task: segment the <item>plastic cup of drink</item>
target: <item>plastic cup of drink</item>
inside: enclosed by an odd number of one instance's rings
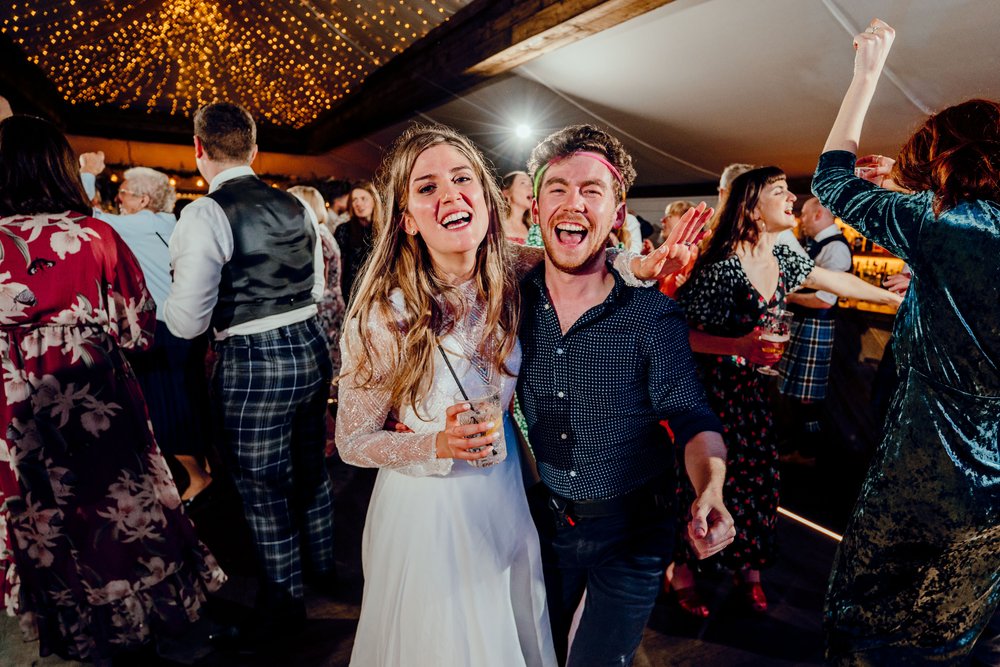
[[[471,466],[483,468],[498,464],[506,459],[507,454],[502,417],[502,406],[499,386],[491,385],[487,385],[477,388],[467,388],[468,399],[459,392],[454,398],[456,403],[469,403],[472,408],[457,415],[460,424],[485,423],[491,422],[495,425],[484,434],[474,434],[471,438],[497,433],[498,437],[492,444],[486,446],[492,448],[492,453],[484,458],[467,461]],[[474,452],[480,452],[482,448],[471,448],[467,451]]]

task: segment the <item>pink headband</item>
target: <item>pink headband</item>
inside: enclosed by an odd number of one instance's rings
[[[589,151],[580,151],[554,158],[540,168],[536,173],[534,181],[534,195],[537,200],[543,175],[550,165],[573,156],[585,156],[596,160],[606,166],[622,189],[622,200],[625,201],[625,186],[623,177],[619,171],[605,156],[595,152]]]

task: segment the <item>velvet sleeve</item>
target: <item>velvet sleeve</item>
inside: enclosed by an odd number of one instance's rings
[[[855,154],[845,151],[829,151],[821,155],[812,183],[812,190],[821,203],[847,224],[894,254],[910,262],[920,259],[915,255],[924,221],[934,216],[932,193],[905,194],[883,189],[854,175]]]

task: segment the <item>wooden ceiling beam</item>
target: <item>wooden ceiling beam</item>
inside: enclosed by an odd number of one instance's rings
[[[416,112],[428,109],[490,78],[507,72],[531,59],[642,14],[674,0],[474,0],[449,20],[368,77],[359,89],[317,120],[306,143],[309,152],[322,152],[409,118]]]
[[[529,13],[518,11],[518,19],[511,22],[507,38],[509,46],[469,68],[466,73],[488,76],[495,76],[509,71],[537,57],[600,32],[673,1],[669,0],[609,0],[601,2],[553,2],[538,11]],[[532,3],[517,3],[524,6]]]

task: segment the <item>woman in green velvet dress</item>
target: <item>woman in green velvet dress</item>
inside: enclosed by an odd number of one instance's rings
[[[826,603],[827,659],[834,665],[952,664],[965,659],[1000,600],[1000,454],[997,447],[1000,418],[1000,103],[973,99],[931,116],[906,144],[895,161],[875,156],[863,161],[869,182],[854,176],[855,156],[864,117],[895,34],[891,27],[877,19],[855,39],[855,73],[817,168],[812,188],[822,204],[877,243],[906,260],[913,270],[912,284],[896,318],[894,348],[900,377],[881,444],[835,562]]]

